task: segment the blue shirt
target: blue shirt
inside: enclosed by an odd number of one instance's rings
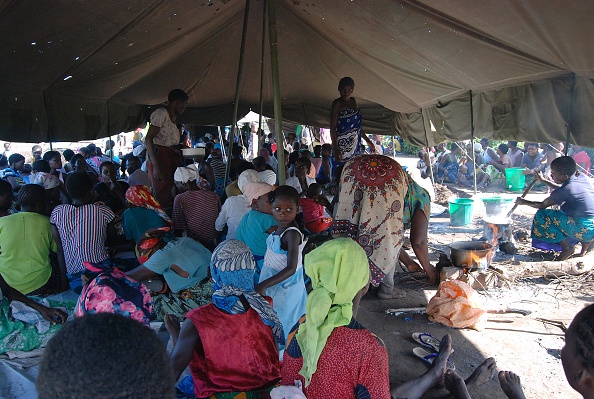
[[[561,210],[568,215],[575,218],[587,218],[594,217],[594,188],[590,179],[581,173],[577,176],[573,176],[552,192],[549,198],[553,200],[556,204],[561,205]]]
[[[168,243],[164,248],[155,252],[143,265],[148,269],[158,274],[162,274],[166,281],[172,292],[177,293],[184,289],[192,287],[208,277],[208,271],[210,264],[212,254],[203,245],[192,239],[187,237],[182,237]],[[181,275],[187,273],[188,277]]]
[[[246,244],[254,255],[260,256],[264,256],[267,249],[266,240],[270,234],[266,232],[273,226],[277,226],[278,224],[272,215],[253,210],[250,210],[241,220],[236,231],[236,238]]]

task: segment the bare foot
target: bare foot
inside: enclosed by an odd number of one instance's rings
[[[494,358],[488,358],[481,363],[474,371],[465,381],[467,387],[480,386],[484,384],[490,380],[494,376],[496,369],[496,363]]]
[[[444,378],[447,367],[447,361],[449,357],[452,352],[451,343],[451,337],[448,333],[441,339],[438,356],[437,354],[428,373],[430,373],[435,379],[434,387],[438,387],[442,388],[445,384]]]
[[[509,399],[526,399],[522,389],[520,381],[520,377],[516,374],[510,371],[500,371],[498,375],[501,387],[504,392]]]
[[[594,241],[589,241],[591,242],[582,242],[581,245],[581,251],[579,256],[585,256],[589,253],[593,246]]]
[[[559,254],[555,259],[555,261],[563,261],[567,259],[572,255],[573,255],[575,250],[575,246],[571,245],[566,239],[560,242],[562,249],[562,250]]]
[[[452,395],[456,399],[472,399],[468,392],[467,387],[463,379],[453,370],[448,369],[445,373],[444,377],[445,383],[445,387]]]
[[[385,300],[390,299],[396,299],[403,298],[406,296],[406,292],[402,290],[395,287],[388,287],[384,284],[380,284],[379,290],[377,291],[377,295],[379,299]]]
[[[173,347],[175,347],[181,328],[181,324],[176,316],[167,313],[164,317],[164,323],[167,330],[170,334],[172,338],[172,343]]]

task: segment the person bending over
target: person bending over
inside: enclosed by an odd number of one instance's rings
[[[553,181],[547,180],[540,171],[534,176],[554,190],[549,197],[540,202],[517,198],[515,202],[519,205],[527,205],[538,209],[533,219],[531,235],[533,240],[549,243],[559,243],[562,249],[556,260],[564,260],[573,255],[576,241],[582,243],[581,256],[585,255],[591,248],[594,237],[594,188],[588,178],[583,174],[577,171],[576,162],[570,157],[564,156],[551,161],[551,176]],[[554,205],[560,205],[560,210],[546,209]]]

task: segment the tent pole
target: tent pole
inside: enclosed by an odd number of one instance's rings
[[[232,122],[233,129],[233,133],[229,140],[228,150],[227,154],[231,154],[234,140],[237,135],[237,126],[240,86],[242,81],[245,47],[250,4],[250,0],[246,0],[242,35],[238,69],[234,102],[233,123]],[[224,187],[226,187],[228,183],[230,170],[230,160],[226,164]],[[221,142],[221,146],[225,145]]]
[[[572,85],[571,84],[570,95],[570,101],[569,112],[568,121],[566,125],[566,137],[564,151],[564,155],[567,156],[568,154],[569,148],[569,144],[571,132],[571,121],[573,109],[573,97],[575,85],[575,75],[574,77],[574,81]]]
[[[46,112],[47,124],[47,133],[46,137],[48,142],[49,142],[50,147],[50,151],[53,151],[53,147],[52,142],[50,124],[49,119],[49,115],[47,107],[46,98],[46,94],[47,93],[43,92],[43,97],[44,107]]]
[[[474,188],[474,193],[476,196],[477,192],[477,177],[476,162],[474,152],[474,143],[475,139],[474,134],[474,124],[473,105],[472,90],[469,90],[470,104],[470,124],[472,151],[472,161],[474,173],[473,172]]]
[[[421,108],[421,114],[423,127],[426,141],[425,140],[427,151],[427,160],[430,162],[427,162],[427,166],[429,170],[429,175],[431,180],[434,185],[435,183],[431,162],[431,159],[429,155],[430,150],[429,145],[428,136],[424,118],[423,110]]]
[[[276,128],[277,143],[284,143],[284,136],[282,130],[282,117],[281,102],[280,85],[278,61],[278,46],[277,37],[276,14],[276,4],[275,0],[266,0],[269,29],[269,36],[271,63],[271,68],[273,84],[274,106],[275,130]],[[284,185],[286,181],[286,171],[284,149],[284,145],[281,151],[277,151],[278,159],[278,180],[280,185]]]
[[[262,125],[262,118],[264,103],[263,93],[264,81],[264,59],[265,55],[266,33],[266,3],[264,0],[262,3],[263,7],[262,20],[262,29],[261,52],[261,57],[260,86],[259,119],[258,123],[259,129],[258,135],[259,139],[259,148],[263,145],[265,141],[264,137],[260,138],[260,132],[264,133]],[[262,145],[260,145],[260,140],[262,140]]]

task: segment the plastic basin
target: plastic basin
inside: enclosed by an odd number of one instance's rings
[[[456,226],[462,226],[470,224],[472,220],[472,208],[474,201],[473,199],[457,198],[459,199],[450,200],[449,202],[450,224]]]
[[[524,189],[525,181],[525,175],[521,173],[526,169],[517,167],[515,168],[505,168],[506,184],[506,188],[511,191],[521,191]]]
[[[487,198],[481,198],[485,206],[486,214],[487,217],[495,216],[504,215],[513,207],[514,198],[496,197],[491,197]]]

